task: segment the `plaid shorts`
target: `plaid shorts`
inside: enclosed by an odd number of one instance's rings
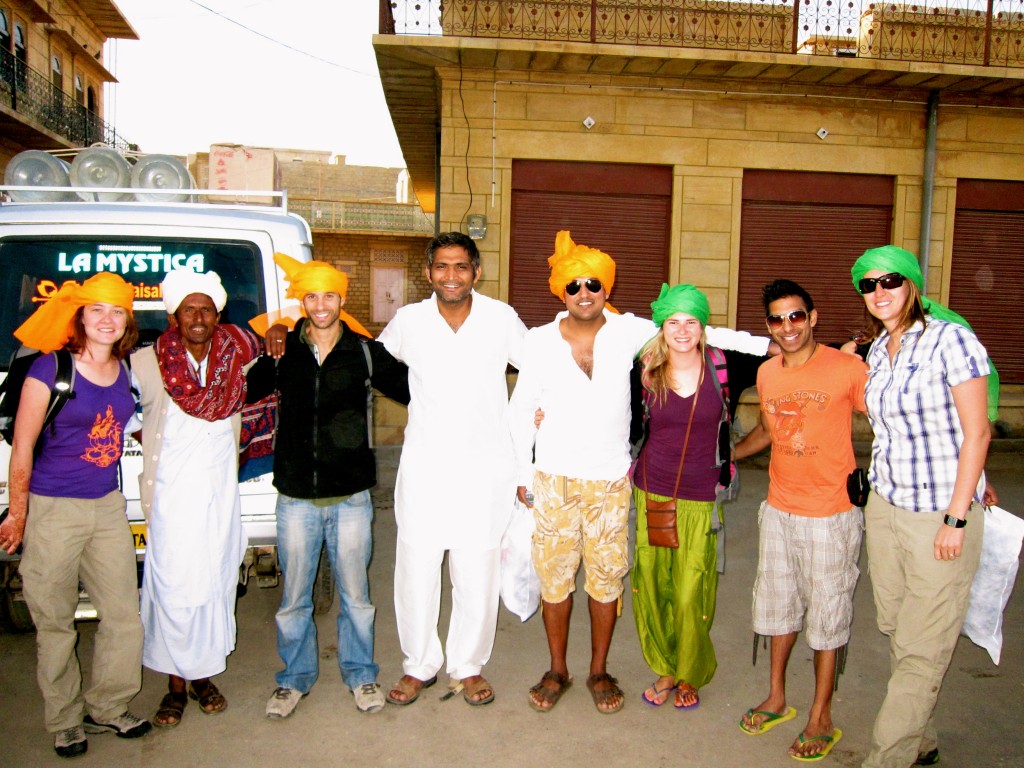
[[[757,634],[773,636],[801,631],[806,613],[806,641],[813,650],[829,650],[841,647],[849,641],[853,610],[853,594],[860,571],[857,565],[864,528],[862,509],[856,507],[827,517],[815,518],[783,512],[764,502],[759,511],[759,563],[753,591],[753,629]]]
[[[534,512],[536,527],[533,537],[533,561],[540,580],[542,598],[545,602],[560,603],[574,591],[576,574],[582,558],[585,576],[585,592],[599,602],[610,602],[619,598],[623,590],[622,580],[628,571],[628,519],[632,487],[627,476],[614,481],[585,481],[536,471],[534,479]]]

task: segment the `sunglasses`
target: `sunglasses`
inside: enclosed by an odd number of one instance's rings
[[[773,330],[777,330],[783,327],[784,323],[787,318],[793,326],[802,326],[808,321],[808,311],[801,309],[792,311],[785,315],[775,314],[768,315],[766,319],[769,329]]]
[[[858,281],[858,290],[863,295],[874,293],[876,289],[876,285],[880,284],[884,290],[892,290],[903,285],[906,279],[903,275],[893,272],[881,276],[877,278],[863,278]]]
[[[576,296],[584,285],[590,293],[597,293],[601,291],[603,287],[601,281],[596,278],[589,278],[585,280],[577,279],[570,282],[565,286],[565,293],[570,296]]]

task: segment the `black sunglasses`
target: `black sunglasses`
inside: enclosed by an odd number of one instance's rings
[[[877,278],[863,278],[859,280],[857,285],[859,292],[863,295],[874,293],[876,289],[876,285],[880,284],[884,290],[891,290],[899,287],[903,285],[906,279],[903,275],[893,272],[881,276]]]
[[[584,280],[578,279],[569,282],[565,287],[565,293],[570,296],[574,296],[579,293],[581,287],[585,285],[587,289],[590,293],[597,293],[601,291],[603,287],[601,281],[596,278],[589,278]]]
[[[801,326],[807,322],[808,316],[808,311],[801,309],[792,311],[785,315],[775,314],[768,315],[766,319],[768,327],[772,330],[777,330],[782,328],[787,317],[793,326]]]

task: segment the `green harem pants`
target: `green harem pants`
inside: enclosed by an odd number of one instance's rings
[[[637,530],[635,560],[631,578],[634,615],[642,651],[649,666],[657,676],[673,677],[676,682],[684,681],[699,689],[710,682],[718,666],[710,634],[715,612],[718,577],[717,568],[717,533],[711,530],[715,502],[677,500],[677,528],[680,545],[678,549],[651,546],[648,541],[646,521],[646,497],[643,490],[634,489],[634,499],[637,512]],[[664,500],[668,498],[652,494],[654,500]]]

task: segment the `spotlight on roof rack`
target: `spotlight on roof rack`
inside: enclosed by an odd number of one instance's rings
[[[70,183],[69,173],[70,167],[67,162],[47,152],[36,150],[27,150],[16,155],[8,162],[4,176],[4,184],[9,186],[40,187],[67,187]],[[19,202],[57,202],[74,198],[68,193],[58,191],[30,190],[20,190],[9,193],[12,199]]]
[[[101,188],[128,187],[131,181],[131,173],[129,164],[121,154],[109,147],[97,146],[83,150],[72,160],[70,176],[72,186],[84,188]],[[90,192],[84,189],[76,192],[81,199],[108,202],[129,199],[129,192]]]
[[[174,190],[193,189],[195,184],[188,170],[182,162],[175,156],[160,154],[142,156],[131,169],[131,186],[138,190]],[[153,192],[135,191],[134,196],[136,200],[146,202],[188,202],[192,196],[183,193]]]

